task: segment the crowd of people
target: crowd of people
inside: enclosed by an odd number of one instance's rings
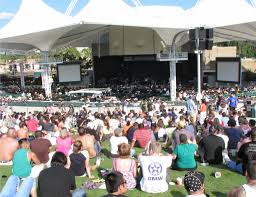
[[[185,109],[176,110],[175,107],[170,107],[160,100],[149,102],[144,101],[140,111],[124,111],[120,109],[99,113],[93,113],[85,108],[76,113],[73,109],[56,110],[33,113],[2,112],[0,123],[0,164],[12,166],[12,173],[1,192],[0,196],[53,196],[86,196],[86,189],[76,187],[75,177],[87,176],[90,180],[94,178],[93,172],[100,167],[103,155],[110,158],[112,162],[111,170],[104,175],[106,188],[108,192],[107,196],[124,196],[127,190],[138,188],[144,192],[157,194],[167,191],[171,175],[167,172],[169,168],[180,171],[186,171],[183,180],[177,180],[177,184],[183,184],[190,197],[198,196],[205,197],[204,180],[208,178],[201,172],[197,171],[198,165],[222,165],[231,170],[246,176],[247,184],[234,189],[227,195],[233,197],[256,196],[256,135],[255,120],[249,120],[244,111],[238,108],[238,99],[234,91],[226,100],[221,90],[213,103],[208,101],[207,94],[203,92],[200,98],[192,94],[187,96],[185,100]],[[101,150],[106,143],[109,148],[108,152]],[[95,164],[89,161],[93,158],[97,158]],[[141,148],[142,152],[136,152],[135,147]]]

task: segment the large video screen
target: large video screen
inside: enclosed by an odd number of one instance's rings
[[[240,83],[241,62],[240,58],[232,58],[226,57],[228,58],[216,58],[216,81],[220,82],[235,83]]]
[[[80,64],[59,64],[57,68],[58,68],[58,82],[60,83],[73,82],[77,82],[81,81],[81,71]]]

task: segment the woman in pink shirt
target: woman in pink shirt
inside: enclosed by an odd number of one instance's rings
[[[56,150],[57,152],[61,152],[65,154],[67,157],[69,154],[70,149],[71,151],[72,141],[73,141],[71,137],[70,137],[68,132],[66,128],[64,128],[60,130],[60,135],[57,139],[56,144]]]
[[[125,143],[122,143],[118,145],[118,150],[119,156],[118,158],[114,158],[112,162],[112,170],[114,171],[118,171],[122,173],[126,182],[127,188],[130,189],[134,189],[136,186],[136,181],[137,171],[136,162],[135,160],[130,158],[130,145]]]

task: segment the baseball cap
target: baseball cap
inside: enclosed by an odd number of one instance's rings
[[[196,171],[192,171],[187,173],[186,173],[184,177],[184,183],[185,189],[189,192],[195,192],[201,189],[202,186],[204,182],[205,175],[201,172]]]

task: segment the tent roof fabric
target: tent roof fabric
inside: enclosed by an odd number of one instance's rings
[[[256,9],[251,6],[244,0],[200,0],[192,9],[184,10],[180,7],[170,6],[149,6],[131,7],[121,0],[90,0],[88,4],[73,18],[60,13],[46,5],[42,0],[22,0],[21,6],[15,17],[4,28],[0,30],[0,43],[12,43],[12,47],[19,49],[26,49],[30,46],[38,48],[42,50],[49,50],[54,47],[58,47],[68,45],[76,46],[87,45],[91,43],[97,33],[113,26],[128,26],[153,28],[167,44],[170,44],[176,33],[196,27],[207,27],[214,28],[214,41],[218,42],[230,40],[256,40],[256,13]]]
[[[29,44],[34,46],[43,50],[47,50],[52,44],[63,32],[56,30],[57,33],[51,34],[51,39],[48,35],[45,39],[45,36],[39,37],[35,40],[31,39],[23,40],[20,36],[24,35],[26,37],[33,34],[33,33],[38,34],[38,33],[50,30],[68,26],[68,25],[75,24],[75,20],[71,17],[65,15],[55,10],[47,5],[41,0],[23,0],[17,13],[11,21],[5,26],[0,30],[0,38],[9,38],[8,42],[19,43],[21,44],[16,44],[17,47],[23,48],[22,43]],[[40,40],[43,40],[46,39],[45,43],[41,43],[44,45],[41,45]],[[5,39],[0,42],[7,42]]]
[[[250,22],[255,21],[256,17],[256,9],[254,8],[248,3],[244,0],[200,0],[196,5],[187,11],[187,17],[190,21],[190,28],[199,27],[214,27],[227,26],[237,24],[246,23]]]

